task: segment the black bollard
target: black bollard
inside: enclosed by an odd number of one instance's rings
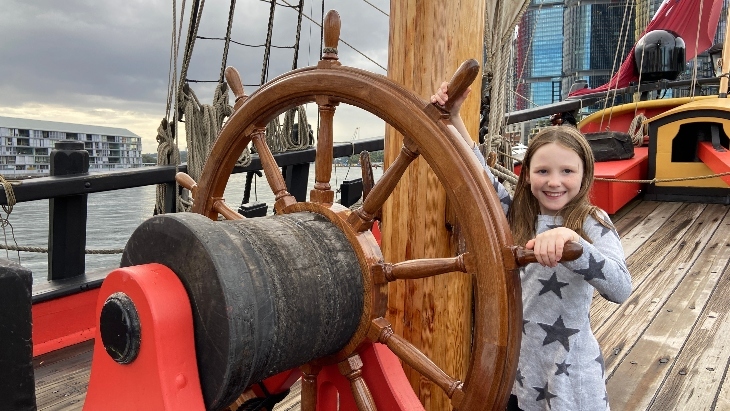
[[[32,360],[33,356],[31,302],[32,275],[31,271],[9,260],[0,259],[0,331],[0,380],[0,410],[17,411],[36,410],[36,405],[34,375]]]
[[[68,278],[85,274],[86,227],[87,217],[87,194],[81,194],[49,199],[49,235],[48,280],[55,280]],[[50,155],[50,176],[60,176],[89,173],[89,154],[84,148],[84,142],[73,140],[57,141]]]

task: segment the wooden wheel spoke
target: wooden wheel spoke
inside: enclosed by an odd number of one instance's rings
[[[287,191],[285,182],[280,172],[277,164],[266,142],[265,133],[265,129],[259,128],[254,131],[252,135],[252,141],[258,153],[267,180],[275,196],[275,200],[274,209],[277,214],[281,212],[284,208],[297,202],[295,198]]]
[[[411,260],[394,264],[390,263],[379,263],[372,266],[371,267],[375,284],[380,284],[393,281],[400,279],[413,279],[424,278],[437,275],[454,272],[469,272],[473,271],[474,263],[474,256],[468,253],[465,253],[453,258],[441,258],[419,259]]]
[[[372,321],[368,335],[370,340],[384,344],[397,356],[404,362],[441,388],[452,401],[453,406],[457,408],[464,395],[463,387],[463,383],[447,374],[418,349],[408,341],[393,332],[391,325],[388,321],[381,317]]]
[[[372,189],[360,208],[351,213],[347,221],[356,231],[360,232],[365,231],[371,228],[376,214],[393,191],[411,162],[417,158],[419,154],[418,147],[408,137],[404,137],[401,151],[395,160]]]
[[[325,96],[316,98],[319,110],[320,118],[320,126],[318,132],[315,165],[315,180],[314,189],[310,191],[310,201],[321,203],[332,203],[334,200],[334,192],[330,185],[333,155],[333,119],[337,104]]]
[[[228,220],[238,220],[246,218],[233,209],[227,204],[223,198],[219,198],[214,200],[212,208]]]
[[[360,156],[361,172],[363,183],[362,198],[364,202],[375,184],[373,169],[370,157],[370,153],[367,151],[361,151]],[[382,221],[382,209],[379,209],[374,216],[374,220]]]
[[[317,399],[317,376],[321,370],[320,366],[309,364],[299,367],[302,373],[301,392],[301,411],[316,411]]]
[[[522,267],[528,264],[537,262],[534,251],[520,246],[511,246],[509,249],[518,267]],[[572,261],[578,258],[582,255],[583,249],[582,245],[579,242],[569,241],[565,243],[562,256],[560,261]]]
[[[234,107],[234,111],[238,110],[238,109],[245,101],[248,97],[245,93],[243,85],[239,73],[234,67],[228,66],[224,71],[227,83],[235,97]]]
[[[339,372],[350,381],[351,389],[356,403],[360,411],[374,411],[377,409],[371,394],[362,376],[362,372],[363,362],[357,353],[338,363]]]

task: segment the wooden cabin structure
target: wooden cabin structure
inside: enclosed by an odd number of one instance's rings
[[[657,115],[647,121],[648,128],[649,156],[648,178],[662,180],[648,187],[648,196],[653,199],[659,199],[681,201],[697,201],[730,204],[730,176],[720,176],[730,172],[730,148],[728,136],[730,132],[730,100],[726,98],[709,98],[690,102]],[[721,175],[711,178],[700,177]]]

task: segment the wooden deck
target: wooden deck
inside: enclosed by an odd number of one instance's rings
[[[591,311],[593,328],[604,352],[610,404],[613,410],[730,410],[730,378],[727,374],[730,355],[730,322],[727,315],[730,302],[730,215],[728,206],[685,203],[635,202],[621,210],[613,219],[621,235],[629,269],[633,279],[634,292],[628,301],[619,306],[597,297]]]
[[[730,206],[720,205],[635,201],[622,209],[612,217],[621,235],[629,269],[633,277],[634,293],[626,303],[617,306],[597,296],[591,314],[593,327],[604,351],[610,403],[613,410],[730,410],[730,320],[728,313],[730,306]],[[89,374],[91,343],[84,343],[66,350],[62,353],[52,353],[36,359],[36,389],[39,410],[81,410]],[[289,410],[298,409],[296,398],[289,398],[287,404],[276,408]]]

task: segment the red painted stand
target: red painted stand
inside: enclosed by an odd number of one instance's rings
[[[97,303],[96,318],[100,316],[101,308],[108,297],[115,292],[124,292],[135,304],[141,322],[141,343],[138,357],[129,364],[122,365],[114,361],[105,351],[97,324],[90,380],[84,410],[90,411],[103,410],[131,411],[136,410],[203,410],[204,406],[197,370],[191,309],[187,294],[177,276],[168,268],[158,263],[117,269],[110,273],[102,285]]]
[[[730,151],[727,150],[723,151],[716,151],[710,142],[700,142],[698,149],[698,156],[702,162],[710,168],[713,172],[718,174],[730,172]],[[730,175],[727,175],[720,177],[726,184],[730,185]]]
[[[596,162],[595,164],[594,177],[601,178],[623,180],[637,180],[646,179],[648,167],[648,147],[634,147],[635,156],[631,159],[623,160]],[[601,181],[595,181],[591,193],[591,199],[594,204],[604,210],[609,214],[614,214],[622,207],[638,195],[642,190],[643,185],[638,183],[611,182]]]
[[[424,409],[404,373],[399,359],[384,345],[378,343],[370,345],[359,354],[363,362],[362,375],[371,393],[378,410],[401,411],[419,411]],[[351,391],[350,382],[339,371],[337,365],[323,367],[317,377],[317,411],[354,410],[358,409]]]

